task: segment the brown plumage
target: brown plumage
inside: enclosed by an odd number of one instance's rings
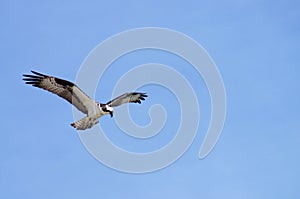
[[[34,75],[23,74],[25,83],[48,91],[61,97],[66,100],[70,103],[74,105],[80,111],[87,115],[86,117],[78,121],[71,124],[74,128],[80,130],[84,130],[93,126],[98,123],[98,118],[99,118],[106,114],[110,114],[113,118],[113,107],[119,106],[125,103],[139,103],[147,97],[146,93],[134,92],[129,92],[122,95],[112,100],[105,104],[96,102],[87,95],[75,84],[69,81],[55,77],[46,75],[35,71],[31,71]]]

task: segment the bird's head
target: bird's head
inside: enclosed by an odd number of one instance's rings
[[[106,114],[110,114],[111,117],[113,117],[113,110],[114,112],[113,108],[106,104],[101,104],[101,108]]]

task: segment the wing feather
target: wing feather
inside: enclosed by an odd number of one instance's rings
[[[73,83],[69,81],[55,77],[39,73],[35,71],[30,71],[35,75],[31,75],[23,74],[24,78],[22,79],[26,82],[24,83],[46,90],[59,96],[66,100],[70,103],[74,105],[77,109],[86,114],[88,114],[89,110],[89,107],[93,106],[93,104],[95,104],[94,100],[93,100],[88,96],[78,87]]]
[[[133,92],[128,92],[130,93],[125,93],[106,103],[108,105],[112,107],[119,106],[126,103],[138,103],[140,104],[143,99],[144,101],[146,97],[149,97],[145,94],[147,93]]]

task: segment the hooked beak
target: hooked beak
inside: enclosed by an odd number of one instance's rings
[[[112,111],[109,113],[112,118],[113,116],[113,112]]]

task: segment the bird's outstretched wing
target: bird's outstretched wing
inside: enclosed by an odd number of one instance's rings
[[[26,84],[30,84],[35,87],[41,88],[48,91],[53,93],[63,98],[75,106],[77,109],[86,114],[88,114],[89,110],[89,107],[93,107],[95,103],[93,99],[92,99],[88,96],[78,87],[73,83],[66,80],[51,76],[48,76],[34,71],[30,71],[35,75],[29,75],[25,74],[22,76],[24,76],[23,80],[24,80]]]
[[[141,103],[141,100],[145,100],[145,97],[147,97],[146,93],[134,92],[128,92],[130,93],[125,93],[122,95],[106,103],[108,105],[112,107],[119,106],[125,103]]]

